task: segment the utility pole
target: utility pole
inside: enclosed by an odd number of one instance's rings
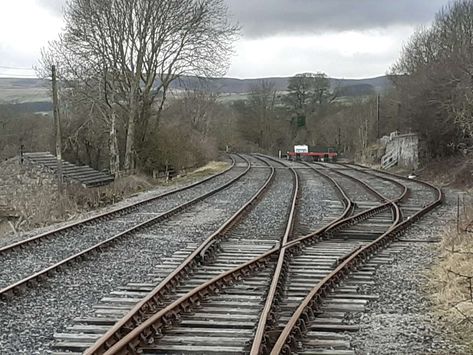
[[[341,147],[341,129],[342,128],[338,127],[338,149],[340,153]]]
[[[381,95],[377,94],[376,106],[377,108],[377,139],[380,139],[380,96]]]
[[[52,65],[52,80],[53,102],[53,113],[54,117],[55,137],[55,145],[57,164],[57,168],[58,186],[59,194],[62,195],[63,191],[63,180],[62,157],[61,127],[60,116],[58,95],[57,82],[56,69],[55,65]]]

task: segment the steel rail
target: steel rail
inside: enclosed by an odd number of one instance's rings
[[[195,288],[168,306],[146,320],[106,351],[104,355],[120,354],[125,354],[129,355],[138,353],[138,347],[153,343],[155,338],[162,334],[164,330],[174,322],[180,319],[181,314],[189,311],[203,300],[207,296],[214,294],[225,286],[229,286],[250,275],[265,268],[280,252],[280,248],[276,247],[266,252],[258,257],[221,274]]]
[[[22,248],[29,244],[36,243],[42,240],[50,238],[63,232],[83,225],[87,225],[93,222],[110,219],[116,216],[121,216],[127,214],[132,211],[141,206],[155,201],[176,193],[184,191],[209,181],[228,172],[236,166],[236,162],[233,156],[229,155],[232,162],[230,166],[226,169],[210,176],[204,179],[183,187],[171,190],[156,196],[145,199],[136,203],[134,203],[89,217],[40,234],[34,236],[21,241],[16,242],[6,246],[0,247],[0,254],[19,248]]]
[[[353,214],[354,206],[355,208],[354,203],[349,197],[346,192],[337,181],[313,166],[309,164],[304,164],[306,165],[312,170],[326,179],[329,183],[335,187],[335,192],[340,196],[343,203],[345,205],[345,209],[339,219],[348,217],[352,212]]]
[[[281,247],[286,244],[294,226],[295,214],[296,207],[300,192],[299,185],[299,179],[295,169],[290,168],[293,178],[293,189],[291,202],[285,230],[280,242],[278,246],[266,253],[217,276],[192,290],[169,306],[150,317],[119,341],[103,354],[130,353],[134,353],[136,349],[142,342],[141,328],[150,330],[145,332],[149,335],[156,330],[158,334],[162,333],[162,327],[166,324],[171,324],[175,319],[179,318],[179,314],[183,311],[188,310],[198,303],[204,297],[213,293],[223,286],[230,285],[242,276],[260,269],[262,265],[267,265],[276,253],[280,255],[275,266],[275,273],[282,267],[281,260],[281,255],[284,255],[285,249]],[[261,156],[279,164],[284,165],[283,163],[267,156]],[[102,352],[93,351],[84,353],[86,354],[102,354]],[[147,328],[151,323],[151,329]]]
[[[406,181],[412,182],[416,182],[427,187],[431,188],[436,191],[436,193],[440,195],[443,200],[444,196],[443,193],[440,188],[428,182],[418,179],[410,179],[404,176],[394,173],[387,171],[382,170],[368,167],[363,165],[354,163],[350,164],[340,163],[335,163],[337,164],[348,167],[355,166],[364,169],[372,170],[381,174],[388,175]],[[362,171],[361,169],[358,170]]]
[[[275,322],[275,308],[283,296],[284,282],[287,274],[288,262],[287,264],[285,249],[282,249],[278,262],[278,266],[272,280],[270,289],[267,296],[264,307],[262,311],[253,342],[251,347],[250,354],[255,355],[265,353],[268,345],[268,338],[267,333]],[[379,193],[363,181],[337,171],[330,169],[340,175],[348,178],[362,185],[363,187],[383,201],[387,200],[385,196]],[[328,225],[325,229],[320,230],[316,233],[326,232],[332,228],[332,234],[337,228],[337,223],[347,222],[345,213],[333,222]],[[396,215],[396,204],[392,202],[387,202]],[[404,186],[402,195],[398,197],[403,199],[408,189]],[[323,173],[331,182],[336,183],[334,179]],[[320,171],[306,163],[303,163],[319,173]],[[337,184],[340,191],[344,190]],[[399,221],[394,217],[395,223]],[[354,202],[349,199],[352,204]]]
[[[266,325],[271,315],[271,311],[274,303],[280,301],[275,297],[280,294],[281,295],[284,279],[287,275],[286,258],[286,249],[281,247],[288,243],[289,239],[292,234],[294,225],[294,217],[296,205],[296,201],[299,195],[299,178],[294,168],[288,166],[295,178],[295,188],[296,192],[293,198],[289,220],[286,230],[281,242],[281,246],[273,278],[268,291],[264,307],[261,313],[256,332],[253,343],[251,353],[253,352],[253,348],[258,346],[259,342],[259,339],[263,339],[265,333]],[[278,162],[286,166],[286,164],[278,161]],[[276,161],[275,159],[270,158],[271,160]]]
[[[361,184],[367,189],[377,196],[382,200],[387,201],[391,200],[385,196],[377,191],[371,186],[365,182],[350,175],[337,170],[319,163],[314,163],[316,164],[347,178],[357,183]],[[394,200],[399,201],[407,197],[408,193],[408,187],[392,179],[385,177],[381,177],[377,176],[382,179],[389,181],[396,185],[402,189],[401,195]]]
[[[383,195],[379,193],[373,188],[368,184],[355,177],[332,168],[316,162],[317,165],[322,166],[329,170],[334,172],[351,180],[362,184],[369,190],[371,191],[381,199],[385,201],[391,201],[394,203],[398,203],[407,198],[409,194],[409,190],[407,186],[393,179],[386,177],[382,177],[375,175],[369,175],[375,176],[383,180],[389,181],[402,189],[402,193],[396,198],[392,200],[388,199]],[[399,214],[400,212],[402,218],[402,210],[399,210]]]
[[[202,262],[206,254],[211,252],[211,248],[216,249],[218,241],[238,222],[243,218],[245,214],[256,202],[260,200],[269,187],[273,180],[275,175],[275,169],[268,164],[268,166],[271,170],[270,174],[260,189],[234,214],[199,246],[171,273],[143,299],[137,304],[119,321],[102,336],[96,342],[93,346],[86,350],[84,354],[103,354],[112,346],[134,329],[144,322],[148,315],[158,310],[164,296],[171,292],[193,270]]]
[[[317,310],[321,305],[322,299],[343,279],[352,271],[367,260],[380,249],[386,246],[395,239],[416,221],[442,203],[443,197],[442,191],[438,188],[430,184],[425,183],[437,192],[437,199],[431,203],[426,207],[416,213],[410,218],[394,225],[388,231],[372,242],[356,251],[314,287],[301,303],[288,322],[277,340],[275,345],[271,351],[271,355],[284,354],[291,354],[293,349],[297,348],[298,339],[302,336],[306,329],[306,325],[314,315],[314,310]],[[398,212],[397,218],[399,221],[400,215]]]
[[[20,288],[48,276],[61,267],[73,261],[80,260],[90,254],[101,251],[104,248],[109,246],[120,239],[131,234],[149,227],[155,224],[163,221],[183,210],[219,192],[225,189],[240,179],[248,173],[251,168],[250,162],[245,157],[240,157],[246,161],[247,165],[246,169],[240,174],[234,178],[219,187],[169,210],[157,216],[134,226],[109,238],[58,262],[40,271],[2,289],[0,289],[0,297],[3,297]]]
[[[316,236],[322,239],[324,232],[320,235],[313,233],[313,234],[298,238],[289,242],[283,247],[278,246],[251,260],[221,274],[191,290],[180,298],[148,318],[113,345],[105,352],[93,352],[89,351],[84,354],[104,354],[108,355],[115,354],[136,354],[139,347],[153,343],[155,339],[161,335],[171,324],[179,320],[182,314],[190,311],[203,300],[206,296],[214,294],[218,292],[226,286],[229,286],[247,276],[268,266],[271,261],[275,262],[282,249],[288,249],[287,252],[294,252],[300,249],[302,243],[306,244],[309,238]],[[392,202],[388,202],[381,206],[378,206],[345,219],[346,226],[354,223],[350,219],[360,220],[376,214],[390,206]],[[340,226],[340,222],[332,224],[334,226]],[[325,226],[324,231],[329,230]]]

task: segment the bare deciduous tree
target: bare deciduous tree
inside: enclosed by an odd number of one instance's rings
[[[276,89],[274,83],[266,80],[261,80],[260,83],[252,87],[249,96],[249,105],[255,122],[256,134],[258,138],[258,145],[266,150],[270,150],[275,141],[274,133],[276,124],[276,112],[277,96],[278,94]]]
[[[402,93],[401,102],[404,109],[404,121],[422,134],[427,140],[434,155],[445,155],[467,145],[473,146],[473,41],[473,2],[466,0],[457,0],[444,7],[437,15],[431,27],[419,30],[405,47],[400,58],[392,69],[393,79],[398,91]]]
[[[145,146],[152,122],[154,129],[158,128],[160,115],[163,109],[171,83],[183,74],[206,76],[222,75],[226,70],[233,43],[240,28],[230,22],[227,15],[227,7],[223,0],[70,0],[66,8],[66,28],[58,41],[53,42],[43,56],[44,67],[57,62],[65,79],[83,87],[82,93],[86,96],[93,96],[92,100],[98,101],[110,124],[110,152],[118,157],[116,135],[117,106],[125,112],[126,140],[124,156],[124,169],[131,172],[135,167],[137,152]],[[111,165],[117,167],[117,158],[113,156]]]

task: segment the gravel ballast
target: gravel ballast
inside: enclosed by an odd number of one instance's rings
[[[379,295],[379,299],[369,303],[367,312],[359,314],[361,331],[352,335],[352,344],[355,348],[357,354],[468,354],[467,350],[455,342],[448,329],[444,327],[438,315],[434,313],[428,294],[427,283],[428,271],[436,260],[438,254],[436,241],[441,237],[445,224],[455,218],[455,195],[448,194],[445,203],[418,222],[402,236],[404,251],[394,254],[394,263],[381,265],[377,270],[374,279],[375,285],[366,287],[367,293]],[[419,240],[416,242],[404,242],[408,241]]]
[[[298,202],[298,209],[300,212],[297,216],[295,232],[296,236],[308,234],[314,232],[319,228],[337,218],[344,212],[344,206],[339,196],[336,192],[334,186],[325,178],[311,169],[296,169],[300,179],[301,196]]]
[[[91,211],[81,213],[65,222],[54,223],[47,226],[28,231],[23,232],[16,234],[11,234],[2,235],[0,239],[0,247],[24,240],[36,235],[44,233],[62,227],[66,226],[72,223],[96,216],[100,214],[112,211],[116,209],[126,207],[132,204],[144,201],[145,200],[157,197],[162,194],[171,192],[190,185],[210,176],[202,176],[198,177],[191,174],[185,178],[174,180],[168,185],[164,186],[156,186],[149,190],[137,193],[130,197],[113,204]],[[212,179],[200,186],[196,186],[193,188],[200,188],[210,186],[215,182],[218,183],[217,179],[221,179],[220,183],[226,179],[226,175],[230,178],[244,169],[246,164],[240,157],[233,155],[236,162],[234,169]],[[230,164],[229,158],[226,163]]]
[[[118,233],[157,216],[185,202],[196,198],[220,186],[242,173],[245,168],[235,167],[229,171],[208,181],[184,191],[174,193],[143,205],[125,215],[114,217],[108,220],[103,220],[80,226],[42,241],[38,244],[31,244],[0,255],[0,264],[2,268],[0,272],[0,289],[7,286],[47,267],[111,237]]]
[[[0,347],[5,354],[43,354],[53,341],[53,332],[62,332],[66,326],[70,325],[75,317],[91,313],[93,305],[113,290],[131,281],[140,281],[139,275],[146,275],[153,271],[153,266],[159,263],[163,257],[169,256],[189,243],[202,241],[235,212],[259,189],[269,174],[269,169],[254,169],[234,185],[162,223],[138,234],[126,238],[100,253],[68,268],[38,286],[25,290],[24,294],[12,300],[0,302],[0,311],[2,315],[0,322]]]

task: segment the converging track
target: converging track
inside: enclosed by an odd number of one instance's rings
[[[415,212],[404,219],[401,216],[401,209],[396,205],[395,210],[395,222],[387,230],[374,240],[365,243],[361,248],[354,250],[347,254],[331,273],[326,274],[320,281],[316,283],[284,324],[284,328],[270,351],[271,354],[289,354],[296,353],[307,354],[328,353],[350,355],[355,355],[354,351],[350,347],[349,342],[340,335],[339,331],[350,330],[350,325],[347,326],[345,321],[347,312],[360,310],[370,296],[355,296],[355,301],[343,294],[347,291],[357,293],[358,286],[354,289],[350,287],[374,267],[383,260],[375,256],[393,241],[414,222],[442,202],[443,196],[441,191],[433,186],[423,182],[413,181],[389,174],[388,181],[406,186],[406,192],[398,198],[398,202],[408,199],[407,192],[415,189],[415,202],[420,203],[419,194],[422,199],[423,206],[417,208]],[[386,174],[373,173],[367,169],[362,173],[369,174],[386,179]],[[340,297],[345,300],[345,304],[339,304]]]
[[[185,215],[203,208],[216,196],[231,191],[232,185],[248,188],[244,204],[197,243],[189,243],[157,266],[149,265],[147,272],[135,276],[135,281],[124,283],[98,302],[86,316],[81,316],[55,334],[54,350],[56,354],[74,353],[97,354],[325,354],[354,355],[349,342],[341,332],[356,330],[356,326],[346,321],[350,313],[361,311],[374,296],[360,293],[364,284],[369,284],[378,264],[389,260],[383,249],[400,236],[403,231],[442,201],[442,192],[429,184],[355,165],[294,163],[259,155],[250,157],[234,156],[232,168],[222,175],[207,180],[208,188],[200,188],[185,199],[184,205],[159,207],[152,202],[139,207],[138,214],[153,214],[152,218],[121,233],[129,237],[138,231],[152,233],[155,224],[167,220],[183,220]],[[53,246],[59,235],[46,242]],[[31,265],[42,268],[44,264],[32,261]],[[220,184],[209,183],[215,179],[223,179]]]
[[[89,254],[99,252],[121,238],[129,236],[138,231],[160,222],[170,217],[226,188],[248,173],[250,166],[249,162],[245,157],[233,156],[231,168],[201,181],[134,204],[93,217],[4,247],[0,249],[0,263],[3,267],[0,271],[0,296],[9,294],[30,283],[47,276],[70,262],[77,261]],[[240,166],[243,162],[245,167]]]

